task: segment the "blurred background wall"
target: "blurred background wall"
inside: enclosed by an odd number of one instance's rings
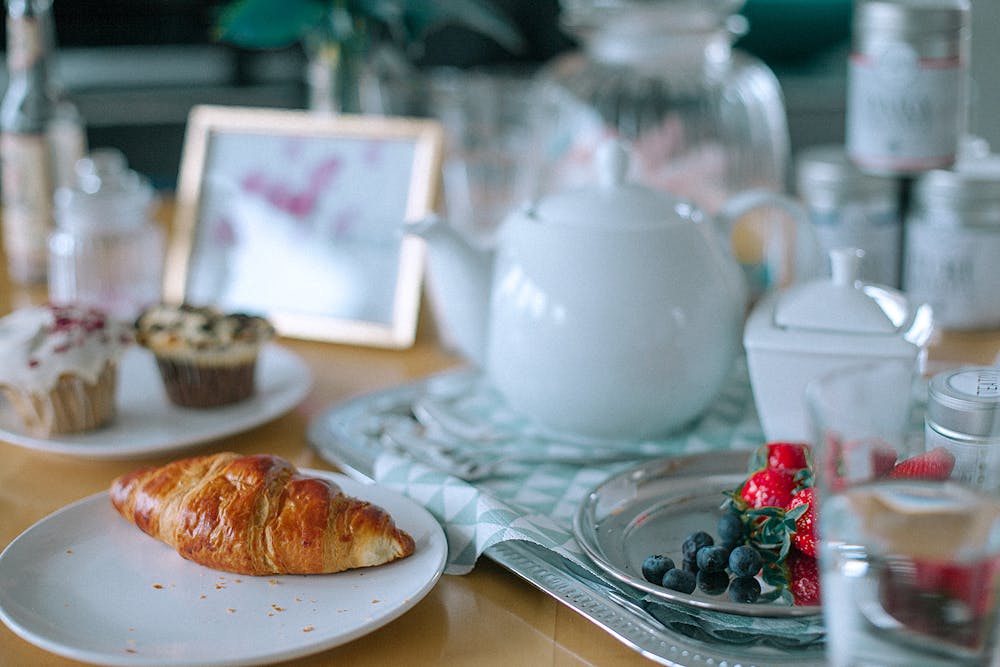
[[[131,164],[162,188],[172,188],[177,174],[185,120],[192,105],[201,103],[300,108],[305,106],[304,55],[299,47],[270,51],[248,51],[217,43],[211,36],[215,17],[224,0],[55,0],[54,9],[60,46],[58,73],[86,119],[91,147],[114,146],[125,151]],[[843,141],[846,65],[849,37],[850,0],[748,0],[743,11],[750,23],[750,32],[738,45],[758,55],[775,70],[785,94],[794,151],[812,144]],[[493,0],[520,25],[529,43],[528,51],[515,59],[485,38],[456,28],[443,29],[430,38],[421,64],[468,66],[514,60],[537,65],[574,45],[558,28],[559,0]],[[971,129],[1000,148],[1000,41],[994,37],[1000,26],[1000,0],[974,0],[973,59],[977,110],[971,117]],[[824,14],[815,13],[819,6],[827,6]]]

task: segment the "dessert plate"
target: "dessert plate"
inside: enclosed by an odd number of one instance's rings
[[[351,641],[392,621],[419,602],[431,590],[443,571],[447,550],[444,532],[434,518],[416,503],[384,487],[357,482],[338,474],[313,470],[309,473],[334,480],[346,493],[374,503],[391,512],[398,526],[415,538],[416,550],[410,557],[389,564],[328,575],[255,577],[219,572],[182,559],[173,549],[150,537],[117,514],[105,492],[64,507],[26,530],[0,554],[0,619],[19,636],[45,650],[75,660],[105,665],[160,666],[269,664],[321,651]]]
[[[130,347],[119,362],[117,417],[108,425],[92,431],[75,434],[58,434],[48,438],[35,437],[20,430],[17,418],[10,405],[4,403],[0,415],[0,439],[27,448],[88,458],[129,458],[163,453],[244,431],[269,421],[285,413],[302,401],[311,386],[312,378],[306,363],[293,352],[276,344],[268,344],[261,351],[257,368],[257,392],[250,399],[231,405],[207,409],[182,408],[169,403],[153,355],[142,348]]]
[[[679,567],[683,560],[681,549],[684,539],[693,532],[703,530],[717,538],[716,527],[725,491],[733,489],[746,479],[747,451],[709,453],[649,461],[610,477],[586,495],[574,520],[574,534],[581,547],[600,568],[616,579],[645,592],[652,598],[709,610],[747,616],[782,618],[813,616],[821,613],[820,606],[795,606],[782,596],[770,601],[751,604],[731,602],[726,593],[710,595],[698,589],[690,595],[664,588],[646,581],[641,570],[643,559],[652,554],[667,554]],[[771,589],[763,585],[765,594]]]

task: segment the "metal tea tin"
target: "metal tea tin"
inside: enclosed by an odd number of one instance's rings
[[[956,456],[955,472],[958,478],[979,486],[1000,488],[1000,433],[1000,367],[981,366],[954,369],[937,374],[931,379],[928,389],[928,400],[925,418],[925,432],[927,449],[943,446]]]
[[[849,157],[864,170],[888,174],[913,174],[954,164],[967,116],[967,77],[970,43],[970,0],[864,0],[855,6],[852,49],[848,72],[846,142]]]
[[[906,221],[904,289],[912,299],[930,304],[934,311],[935,322],[944,329],[969,330],[1000,327],[1000,271],[997,266],[1000,255],[1000,154],[961,162],[953,170],[932,170],[916,180],[911,208]]]
[[[901,213],[899,209],[899,183],[894,178],[864,173],[849,161],[842,145],[814,146],[802,151],[797,158],[797,191],[804,204],[825,257],[829,258],[831,250],[840,247],[860,248],[866,253],[859,270],[859,278],[866,282],[899,287],[899,271],[901,259]]]

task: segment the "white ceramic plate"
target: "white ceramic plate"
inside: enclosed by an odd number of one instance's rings
[[[313,653],[353,640],[397,618],[426,595],[442,574],[447,550],[444,534],[438,523],[423,507],[392,491],[332,473],[309,471],[335,480],[345,492],[384,507],[415,540],[415,554],[390,564],[329,575],[256,577],[235,575],[209,569],[182,559],[174,550],[143,533],[115,512],[105,492],[68,506],[35,524],[12,542],[0,555],[0,619],[21,637],[43,649],[68,658],[104,665],[225,666],[268,664]]]
[[[105,427],[80,434],[61,434],[48,438],[34,437],[21,431],[11,407],[5,404],[0,412],[0,439],[26,448],[90,458],[128,458],[168,452],[246,430],[267,422],[289,411],[305,397],[311,385],[311,374],[305,362],[293,352],[276,344],[269,344],[262,349],[257,368],[257,393],[249,399],[232,405],[206,409],[181,408],[169,402],[152,355],[143,348],[130,347],[120,361],[117,414],[112,423]]]

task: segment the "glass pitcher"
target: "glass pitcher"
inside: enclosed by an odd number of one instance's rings
[[[733,41],[747,30],[746,20],[737,14],[744,0],[566,0],[563,11],[567,29],[579,38],[582,49],[554,60],[540,74],[537,92],[545,112],[539,115],[541,152],[536,165],[540,193],[596,182],[592,156],[602,141],[611,136],[630,142],[634,157],[630,179],[691,200],[713,214],[731,195],[752,188],[784,190],[789,151],[787,120],[780,86],[772,71],[757,58],[733,48]]]

